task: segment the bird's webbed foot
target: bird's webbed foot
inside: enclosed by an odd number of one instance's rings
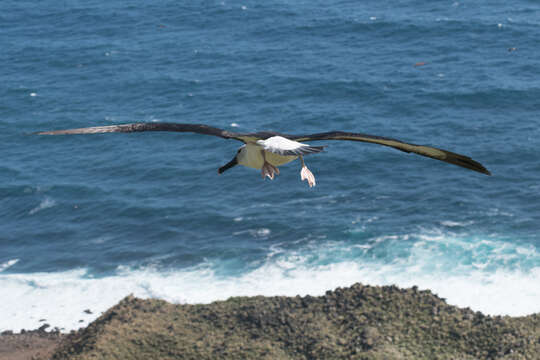
[[[299,158],[301,162],[302,166],[301,173],[300,172],[302,181],[307,180],[310,188],[316,185],[315,177],[314,176],[310,170],[306,166],[302,155],[300,155]]]
[[[265,161],[261,169],[261,173],[263,180],[265,177],[269,177],[272,181],[273,180],[275,175],[279,175],[279,169],[276,167]]]
[[[307,180],[310,188],[316,185],[316,183],[315,178],[313,174],[307,167],[308,166],[303,165],[301,171],[301,179],[302,181]]]

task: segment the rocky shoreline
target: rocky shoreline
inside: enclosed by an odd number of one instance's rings
[[[0,359],[213,359],[540,359],[540,314],[518,317],[487,316],[482,313],[449,305],[442,299],[428,291],[420,291],[416,288],[402,289],[395,286],[368,286],[356,284],[348,288],[339,288],[322,296],[288,297],[238,297],[205,305],[177,305],[154,299],[144,300],[128,296],[85,328],[67,335],[39,330],[24,334],[0,334]],[[42,351],[24,355],[24,340],[31,343],[32,339],[44,346]],[[9,348],[17,357],[4,357]]]
[[[48,327],[41,327],[39,329],[28,331],[24,330],[16,334],[11,331],[5,331],[0,334],[0,360],[19,360],[42,359],[49,359],[65,337],[67,336],[61,333],[57,329],[48,332],[44,330]]]

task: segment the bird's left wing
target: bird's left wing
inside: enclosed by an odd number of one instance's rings
[[[300,141],[335,140],[344,140],[365,142],[378,144],[391,147],[408,153],[412,152],[417,154],[439,160],[485,174],[492,175],[483,165],[467,156],[455,153],[445,150],[423,145],[419,145],[403,142],[395,139],[377,136],[358,133],[353,133],[337,131],[327,132],[308,135],[287,135],[286,137],[291,140]]]
[[[132,123],[130,124],[126,124],[103,126],[81,128],[61,130],[36,132],[37,135],[55,135],[78,134],[93,134],[100,133],[121,132],[126,133],[133,132],[156,131],[187,132],[209,135],[216,136],[227,139],[234,139],[245,142],[244,137],[245,138],[250,134],[243,134],[232,132],[218,128],[200,124],[170,123]]]

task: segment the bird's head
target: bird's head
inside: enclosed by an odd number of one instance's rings
[[[244,157],[245,155],[245,145],[237,149],[237,153],[232,160],[218,169],[218,173],[221,174],[227,170],[239,164]]]

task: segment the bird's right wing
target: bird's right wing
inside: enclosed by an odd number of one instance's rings
[[[127,133],[134,132],[157,131],[188,132],[215,136],[227,139],[234,139],[245,142],[244,138],[246,135],[225,130],[205,125],[199,124],[171,123],[133,123],[129,124],[102,126],[71,129],[38,132],[34,134],[41,135],[56,135],[79,134],[91,134],[117,132]]]
[[[449,163],[488,175],[492,175],[483,165],[467,156],[451,152],[446,150],[424,145],[418,145],[404,142],[395,139],[359,133],[352,133],[337,131],[321,133],[307,135],[286,135],[287,138],[296,141],[340,140],[344,140],[373,143],[391,147],[407,153],[414,153]]]

